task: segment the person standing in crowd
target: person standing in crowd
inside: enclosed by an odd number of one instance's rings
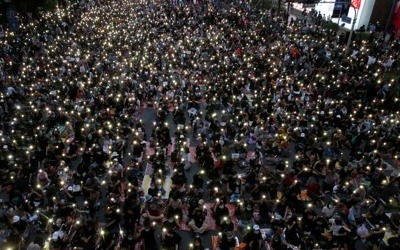
[[[144,227],[140,233],[139,238],[140,239],[141,239],[143,243],[142,245],[142,249],[147,249],[154,250],[158,249],[158,247],[157,243],[154,229],[151,224],[150,220],[145,220],[143,224],[144,226]]]

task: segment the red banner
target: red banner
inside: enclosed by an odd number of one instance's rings
[[[397,5],[396,5],[394,10],[392,22],[395,30],[396,32],[397,37],[400,37],[400,2],[397,2]]]
[[[361,4],[361,0],[352,0],[351,3],[351,4],[353,8],[358,10],[359,9],[360,9]]]

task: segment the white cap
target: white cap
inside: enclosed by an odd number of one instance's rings
[[[15,223],[19,221],[20,219],[20,217],[16,215],[13,217],[12,223]]]
[[[253,227],[254,232],[255,231],[259,231],[260,229],[259,225],[255,224]]]

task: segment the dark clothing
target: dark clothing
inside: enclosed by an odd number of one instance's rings
[[[192,218],[195,222],[196,227],[199,227],[200,228],[203,224],[205,220],[205,217],[204,212],[199,209],[197,209],[196,211],[195,209],[193,216],[192,214]]]
[[[218,225],[220,224],[222,219],[224,218],[222,217],[229,217],[229,211],[225,205],[221,208],[220,206],[216,206],[218,207],[216,208],[214,216],[217,224]]]
[[[228,237],[224,236],[223,236],[220,243],[219,248],[222,250],[229,250],[233,249],[236,245],[236,241],[234,237],[230,239]]]
[[[153,228],[149,228],[148,230],[144,229],[141,231],[141,235],[140,235],[144,245],[144,249],[149,250],[158,250],[158,246],[157,245],[155,236],[155,232]]]
[[[243,238],[243,242],[246,243],[246,249],[250,249],[250,244],[253,242],[260,241],[262,240],[262,236],[260,232],[257,232],[253,230],[252,230],[246,234]]]
[[[163,249],[170,250],[175,250],[175,246],[179,244],[181,239],[181,238],[177,233],[173,231],[173,232],[168,233],[164,236],[163,243]]]
[[[289,243],[295,246],[299,246],[301,243],[301,235],[297,227],[297,225],[295,225],[290,228],[288,227],[286,228],[285,237],[288,243]]]

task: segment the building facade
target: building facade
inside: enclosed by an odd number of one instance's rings
[[[400,12],[399,10],[400,0],[322,0],[317,4],[308,7],[313,8],[327,19],[329,19],[350,31],[354,20],[356,17],[355,30],[362,28],[368,29],[370,24],[374,24],[380,31],[388,31],[390,32],[400,28],[397,20],[397,16]],[[360,5],[359,6],[358,10],[352,6],[352,2]],[[294,8],[302,8],[302,4],[295,4]]]

